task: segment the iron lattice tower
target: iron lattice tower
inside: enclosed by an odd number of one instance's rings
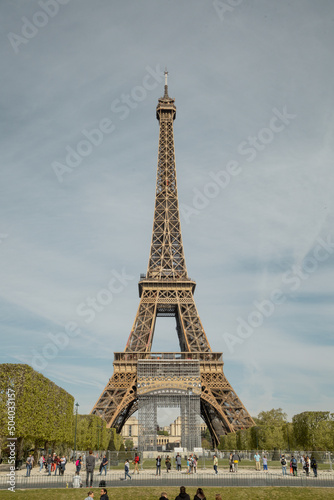
[[[139,286],[140,304],[124,352],[114,354],[114,372],[91,412],[105,418],[108,427],[115,427],[119,433],[128,418],[138,409],[138,392],[137,367],[139,361],[152,359],[171,359],[198,360],[200,365],[200,406],[201,416],[209,428],[214,446],[219,443],[219,436],[224,434],[253,426],[254,422],[224,375],[223,368],[222,354],[212,351],[198,313],[193,295],[197,284],[188,277],[185,260],[182,239],[178,202],[173,125],[176,115],[175,100],[168,96],[167,71],[165,77],[164,96],[158,100],[156,115],[160,126],[155,205],[151,249],[146,275],[141,275]],[[152,353],[151,349],[157,316],[172,316],[176,318],[176,326],[181,353]],[[160,380],[160,388],[168,387],[167,380]],[[182,389],[182,380],[178,383]]]

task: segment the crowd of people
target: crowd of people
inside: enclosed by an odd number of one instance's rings
[[[53,472],[56,476],[58,470],[59,475],[63,475],[65,471],[66,467],[67,460],[64,455],[58,456],[54,453],[53,455],[49,454],[50,455],[42,455],[39,459],[38,464],[39,462],[39,473],[42,473],[43,469],[50,476]],[[26,477],[29,477],[31,470],[33,466],[34,460],[33,456],[30,453],[26,461]]]
[[[175,500],[191,500],[190,495],[186,492],[186,488],[183,486],[180,487],[180,492],[175,498]],[[196,494],[194,496],[193,500],[206,500],[206,497],[202,488],[197,488]],[[109,500],[106,488],[101,488],[100,500]],[[94,491],[89,491],[87,496],[85,500],[89,500],[94,499]],[[162,492],[159,500],[168,500],[167,492]],[[217,493],[215,496],[215,500],[222,500],[221,495]]]
[[[88,456],[79,456],[75,461],[76,472],[73,478],[73,488],[81,488],[83,484],[80,473],[83,466],[86,472],[86,487],[92,487],[96,459],[91,449]],[[42,455],[38,461],[40,474],[44,470],[48,475],[55,474],[64,475],[67,461],[65,455],[48,454],[50,455]],[[287,476],[287,472],[290,468],[290,475],[297,476],[298,470],[298,465],[297,458],[292,455],[289,459],[284,454],[280,456],[280,461],[282,468],[282,474]],[[300,463],[305,474],[309,476],[312,469],[314,477],[317,477],[317,462],[313,455],[310,457],[304,455],[300,457]],[[262,463],[263,471],[268,472],[268,457],[265,455],[261,456],[257,451],[253,458],[255,465],[255,470],[260,472]],[[195,474],[197,470],[198,457],[194,453],[186,457],[186,474]],[[234,451],[229,454],[229,472],[237,472],[241,458],[238,452]],[[99,468],[99,475],[107,475],[108,459],[105,453],[101,460]],[[30,453],[26,461],[26,477],[30,477],[30,472],[33,466],[34,458]],[[139,474],[140,457],[137,452],[132,462],[134,466],[133,474]],[[124,480],[131,479],[130,470],[130,463],[127,458],[124,463]],[[162,458],[159,454],[156,460],[156,476],[161,476]],[[182,459],[178,452],[175,458],[175,463],[176,471],[181,472],[182,468]],[[172,460],[168,454],[164,459],[166,472],[169,473],[172,467]],[[213,472],[218,475],[218,458],[215,454],[213,457]],[[104,486],[106,483],[102,481],[99,486]],[[196,496],[201,500],[201,496]]]
[[[191,500],[190,495],[186,492],[186,488],[183,486],[180,487],[180,492],[175,498],[175,500]],[[202,488],[198,487],[196,493],[194,496],[193,500],[206,500],[206,497]],[[168,500],[168,497],[166,492],[162,492],[159,500]],[[215,500],[222,500],[222,498],[220,494],[215,494]]]

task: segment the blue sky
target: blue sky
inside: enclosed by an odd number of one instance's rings
[[[1,43],[2,77],[0,136],[2,150],[0,244],[1,285],[1,362],[26,362],[74,395],[82,413],[89,413],[113,372],[113,353],[124,349],[139,303],[137,281],[147,266],[151,239],[158,144],[157,99],[163,95],[163,71],[166,65],[169,72],[169,94],[176,99],[177,115],[174,128],[181,222],[188,273],[197,283],[195,300],[212,349],[224,353],[225,374],[251,415],[280,406],[291,416],[305,410],[333,410],[333,315],[334,241],[333,218],[334,175],[333,170],[334,94],[333,86],[334,6],[330,0],[310,1],[167,1],[117,2],[78,0],[53,0],[49,2],[21,1],[1,2]],[[179,350],[174,319],[158,318],[153,350]]]

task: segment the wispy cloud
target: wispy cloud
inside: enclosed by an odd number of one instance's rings
[[[224,340],[223,332],[235,332],[238,317],[247,318],[255,303],[266,299],[275,288],[282,286],[282,276],[312,257],[319,238],[326,239],[333,229],[333,142],[334,122],[332,1],[288,3],[267,2],[215,2],[231,6],[221,20],[212,2],[184,2],[172,4],[173,26],[163,22],[166,7],[155,2],[107,4],[98,9],[92,2],[57,2],[59,9],[54,17],[44,10],[49,22],[15,52],[6,33],[22,35],[23,17],[36,24],[36,11],[43,10],[39,2],[5,3],[1,5],[5,42],[0,49],[4,69],[1,101],[0,142],[2,147],[0,245],[2,328],[2,361],[32,363],[31,348],[40,353],[51,337],[61,333],[69,322],[75,321],[82,332],[41,371],[71,392],[88,413],[112,373],[113,352],[124,349],[139,303],[136,279],[146,270],[151,238],[159,128],[155,116],[156,101],[163,93],[163,82],[147,78],[147,68],[169,69],[169,94],[176,98],[177,116],[174,124],[179,203],[194,207],[194,193],[209,193],[208,204],[187,220],[181,219],[188,274],[197,281],[195,300],[213,350],[223,351],[227,377],[252,415],[276,405],[291,415],[304,409],[328,409],[333,395],[327,381],[333,379],[332,298],[334,264],[332,257],[322,262],[296,290],[283,289],[288,299],[246,340],[230,353]],[[107,117],[117,126],[59,183],[51,164],[66,161],[66,146],[76,149],[84,131],[96,130]],[[119,295],[115,295],[89,325],[75,313],[78,305],[102,296],[115,271],[124,269],[133,278]],[[178,348],[174,323],[163,319],[157,323],[153,349]],[[236,160],[241,171],[212,197],[212,173],[216,175]],[[282,114],[285,108],[294,117],[280,133],[272,131],[274,108]],[[126,119],[121,119],[126,111],[114,112],[121,104],[129,111]]]

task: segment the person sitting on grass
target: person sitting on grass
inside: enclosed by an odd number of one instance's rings
[[[102,487],[101,492],[100,500],[109,500],[109,498],[107,494],[107,489],[103,488]]]
[[[194,497],[194,500],[206,500],[206,498],[204,494],[204,492],[202,488],[198,488]]]
[[[161,495],[160,499],[158,500],[168,500],[167,494],[166,492],[162,492]]]
[[[220,494],[216,494],[215,496],[215,500],[222,500],[222,498]]]
[[[94,492],[90,491],[89,490],[88,495],[85,500],[91,500],[91,498],[94,498]]]
[[[181,486],[180,489],[180,494],[174,499],[177,500],[190,500],[190,498],[189,494],[186,493],[186,488],[183,486]]]

